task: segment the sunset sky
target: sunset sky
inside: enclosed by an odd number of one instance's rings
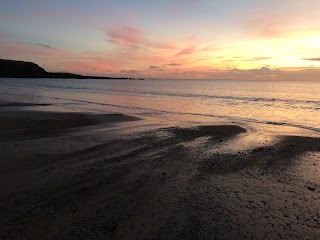
[[[2,0],[0,10],[0,58],[35,62],[48,71],[61,72],[71,72],[91,75],[167,78],[235,79],[320,80],[320,0],[156,0],[91,0],[57,0],[53,1],[35,0]]]

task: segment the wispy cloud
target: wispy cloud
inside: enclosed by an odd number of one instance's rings
[[[67,56],[72,52],[68,51],[54,48],[44,44],[35,43],[17,42],[2,41],[1,43],[0,41],[0,52],[1,56],[6,57],[11,57],[11,58],[27,56],[30,57],[43,57],[45,56],[53,58],[60,56]]]
[[[161,67],[153,65],[151,65],[150,67],[149,65],[149,70],[156,71],[163,71],[165,70]]]
[[[52,49],[56,49],[55,48],[45,44],[38,43],[34,44],[37,45],[41,47]]]
[[[123,74],[138,74],[142,71],[133,69],[131,70],[121,70],[120,73]]]
[[[108,41],[116,45],[124,46],[134,48],[162,49],[167,50],[177,49],[176,44],[170,42],[164,41],[153,40],[145,34],[145,32],[141,29],[137,27],[133,26],[121,26],[123,27],[119,27],[107,29],[106,33],[108,37]]]
[[[195,35],[188,37],[181,42],[180,45],[184,47],[177,52],[177,53],[172,56],[176,57],[190,55],[194,54],[198,52],[207,52],[211,50],[212,49],[212,45],[209,45],[202,40],[197,36],[193,36]]]
[[[155,41],[150,41],[145,44],[152,47],[159,49],[170,50],[178,49],[177,48],[176,44],[172,43],[165,42]]]
[[[257,61],[264,60],[272,59],[272,57],[254,57],[253,60]]]
[[[258,37],[270,38],[273,37],[279,37],[289,33],[289,29],[296,24],[296,20],[283,16],[265,15],[261,15],[263,16],[259,16],[253,17],[245,21],[245,28],[249,31],[254,35]]]
[[[138,45],[142,43],[144,39],[143,38],[143,32],[139,29],[134,27],[130,27],[124,26],[125,27],[116,28],[112,28],[107,31],[108,36],[109,38],[108,40],[113,43],[123,45]]]
[[[159,67],[157,66],[151,65],[149,68],[149,69],[154,70],[155,69],[159,69]]]
[[[169,66],[180,66],[182,64],[174,63],[170,63],[165,65]]]
[[[193,48],[187,48],[183,49],[174,55],[174,56],[178,56],[191,55],[193,52],[194,54],[195,49]]]
[[[285,0],[277,2],[277,6],[274,5],[275,1],[257,1],[252,7],[245,10],[238,18],[239,22],[242,23],[243,30],[247,32],[249,35],[266,39],[288,37],[298,32],[302,32],[309,28],[318,26],[319,18],[318,9],[320,5],[318,1],[308,0],[310,1],[294,1]]]
[[[288,70],[274,69],[267,67],[260,67],[262,68],[250,69],[239,69],[235,68],[226,70],[212,70],[208,69],[207,71],[202,71],[186,70],[182,72],[177,73],[180,77],[184,78],[205,79],[212,79],[239,80],[243,79],[252,80],[297,80],[301,81],[306,80],[318,80],[320,76],[320,69],[314,69],[292,70]]]
[[[254,57],[249,59],[244,59],[241,61],[246,61],[251,62],[260,61],[272,59],[272,57]]]
[[[317,57],[313,58],[302,58],[302,60],[313,61],[320,61],[320,57]]]

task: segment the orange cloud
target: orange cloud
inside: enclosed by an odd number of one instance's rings
[[[259,61],[272,59],[272,57],[254,57],[250,59],[243,59],[240,61],[254,62]]]
[[[206,47],[199,49],[194,48],[196,47],[188,47],[190,48],[185,48],[180,51],[173,56],[179,57],[180,56],[190,55],[197,52],[201,52],[210,51],[210,47]]]
[[[182,50],[173,56],[179,56],[188,55],[192,54],[195,50],[194,48],[186,48]]]

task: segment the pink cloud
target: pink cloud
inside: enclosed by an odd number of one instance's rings
[[[159,49],[169,50],[173,50],[178,48],[177,47],[176,44],[172,43],[161,42],[157,41],[152,41],[150,44],[150,46],[152,46]]]
[[[289,29],[296,25],[297,21],[297,20],[292,19],[282,16],[273,16],[269,15],[271,16],[261,16],[255,17],[246,21],[245,24],[246,28],[255,35],[259,37],[276,37],[285,35],[289,33],[290,31]]]
[[[194,54],[196,52],[201,52],[210,51],[210,47],[206,47],[198,49],[197,49],[194,47],[191,47],[183,49],[174,55],[175,56],[177,57],[182,56]]]
[[[179,45],[181,45],[185,47],[181,49],[179,49],[181,50],[172,56],[176,57],[190,55],[194,54],[198,52],[202,52],[209,51],[212,49],[212,45],[210,45],[208,46],[207,43],[206,43],[198,37],[196,36],[191,36],[181,41]],[[207,46],[203,46],[205,43]]]
[[[107,32],[109,39],[110,42],[121,45],[127,45],[125,46],[132,45],[138,45],[142,43],[143,43],[144,39],[143,33],[140,29],[133,27],[129,27],[123,26],[125,27],[117,28],[113,28],[107,31]]]
[[[277,2],[277,7],[276,7],[268,1],[262,1],[255,6],[241,13],[240,18],[243,19],[242,25],[249,34],[257,37],[270,38],[275,38],[292,34],[293,33],[318,26],[317,24],[320,20],[318,12],[319,6],[320,6],[319,1],[310,0],[307,5],[304,1],[294,1],[284,0]]]
[[[190,36],[186,38],[185,43],[190,46],[195,46],[201,44],[203,42],[199,37],[192,35],[194,36]]]
[[[79,53],[56,48],[43,44],[38,44],[18,42],[6,42],[2,41],[0,44],[0,54],[1,58],[16,60],[21,60],[34,62],[45,68],[47,71],[60,72],[71,72],[85,74],[103,74],[109,71],[117,71],[117,64],[119,64],[119,60],[115,59],[107,59],[105,54],[97,52],[85,52]]]
[[[114,28],[107,29],[106,33],[108,37],[108,41],[112,43],[121,47],[125,46],[126,47],[134,48],[157,49],[172,50],[177,48],[176,44],[168,42],[162,41],[153,40],[146,36],[146,35],[143,30],[139,29],[140,28],[129,26],[131,27],[125,26],[122,27]]]

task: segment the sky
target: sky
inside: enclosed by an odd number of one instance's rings
[[[57,72],[71,72],[81,74],[102,76],[189,79],[243,79],[254,80],[263,79],[286,80],[320,80],[320,0],[160,0],[67,0],[48,1],[44,0],[1,0],[0,17],[0,58],[35,62],[48,71]]]

